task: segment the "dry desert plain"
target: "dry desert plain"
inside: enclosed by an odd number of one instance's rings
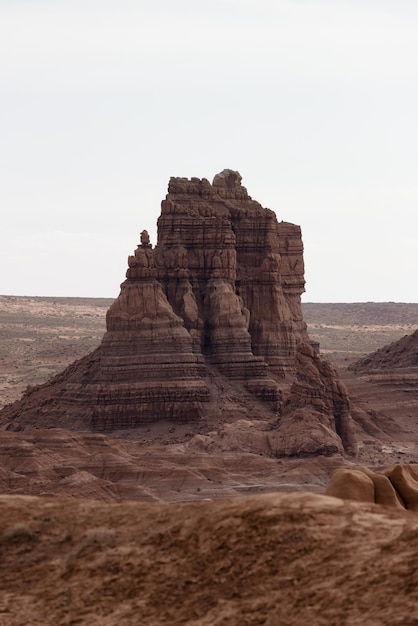
[[[164,447],[160,431],[154,449],[148,440],[140,456],[135,456],[135,440],[69,432],[48,433],[34,430],[19,432],[1,431],[1,479],[9,495],[0,495],[0,626],[98,625],[103,626],[166,625],[209,626],[295,626],[306,621],[314,625],[408,625],[418,624],[418,519],[415,513],[324,497],[326,477],[342,459],[327,458],[283,460],[240,454],[217,455],[199,466],[199,455],[183,457],[181,445]],[[311,338],[321,343],[321,351],[338,367],[354,401],[360,463],[376,468],[395,462],[417,462],[418,400],[416,392],[381,384],[370,375],[356,376],[345,368],[356,359],[417,329],[418,304],[378,303],[344,304],[304,304],[302,308]],[[0,394],[2,406],[18,398],[27,385],[38,385],[97,346],[104,332],[106,310],[112,300],[0,296]]]

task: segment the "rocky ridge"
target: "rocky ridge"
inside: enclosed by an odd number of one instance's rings
[[[37,498],[26,496],[1,496],[0,565],[0,622],[17,626],[83,625],[128,626],[144,623],[148,626],[256,625],[275,626],[279,624],[298,626],[303,623],[321,626],[332,624],[412,625],[418,622],[418,523],[416,513],[304,493],[300,494],[271,494],[224,501],[182,504],[140,503],[136,502],[104,503],[88,500]]]
[[[326,495],[354,501],[374,503],[403,510],[418,512],[418,464],[396,464],[379,471],[374,471],[366,467],[359,466],[338,468],[332,475],[325,491]]]
[[[0,424],[11,431],[32,427],[61,427],[85,430],[112,431],[143,426],[155,421],[170,420],[177,424],[188,422],[199,426],[203,447],[211,445],[215,425],[239,423],[239,439],[244,431],[249,448],[268,447],[274,455],[330,454],[356,451],[347,392],[335,369],[318,355],[310,342],[302,315],[300,297],[304,289],[303,246],[299,227],[286,222],[278,222],[275,213],[252,200],[243,186],[238,172],[226,169],[214,178],[212,185],[205,179],[171,178],[158,222],[158,242],[154,249],[145,230],[136,251],[128,259],[128,269],[119,296],[109,308],[106,319],[107,330],[98,348],[44,385],[28,390],[20,401],[0,411]],[[238,396],[244,401],[238,404],[230,399]]]
[[[397,341],[391,343],[360,359],[350,366],[349,369],[357,374],[368,373],[375,371],[382,371],[395,369],[414,368],[418,369],[418,329],[410,335],[406,335]]]
[[[376,427],[384,428],[398,439],[402,433],[404,440],[409,438],[408,450],[415,450],[415,428],[417,409],[418,387],[418,330],[381,348],[350,365],[344,377],[351,390],[350,394],[355,403],[355,410],[353,416],[357,422],[370,421],[370,416]],[[373,401],[373,411],[370,410],[370,405]],[[369,419],[365,414],[369,412]],[[370,432],[375,433],[376,428]]]

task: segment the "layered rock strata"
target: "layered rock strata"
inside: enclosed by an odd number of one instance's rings
[[[41,426],[62,425],[106,431],[137,426],[160,420],[197,423],[204,416],[210,425],[211,417],[235,420],[241,416],[233,414],[234,396],[249,397],[260,420],[280,420],[277,454],[288,454],[351,451],[350,417],[348,399],[336,373],[313,353],[301,311],[300,297],[304,289],[303,249],[300,228],[292,224],[278,221],[273,211],[264,208],[249,196],[238,172],[224,170],[210,183],[205,179],[171,178],[158,223],[158,245],[153,249],[146,231],[141,232],[141,242],[128,260],[128,269],[118,297],[107,312],[106,332],[98,349],[37,390],[31,390],[17,403],[0,413],[0,423],[26,420],[25,415]],[[304,429],[302,417],[309,422],[309,430]]]
[[[300,343],[298,347],[296,358],[296,376],[284,406],[279,432],[282,436],[284,453],[289,456],[300,456],[320,453],[326,455],[345,451],[352,455],[357,455],[357,446],[354,425],[351,415],[351,408],[347,390],[334,367],[327,361],[316,354],[312,346]]]
[[[141,242],[134,254],[128,260],[127,280],[122,284],[120,295],[108,310],[106,318],[107,331],[102,339],[100,359],[101,386],[93,412],[93,425],[104,430],[131,426],[164,418],[179,421],[186,421],[198,418],[201,413],[201,403],[209,401],[209,391],[204,379],[203,357],[194,351],[192,337],[185,327],[182,318],[175,314],[157,277],[153,251],[145,230],[141,236]]]
[[[304,290],[303,246],[299,227],[285,222],[279,223],[274,212],[264,208],[252,199],[241,185],[241,178],[237,171],[226,170],[214,177],[213,186],[207,180],[171,178],[169,192],[162,204],[162,212],[158,222],[158,243],[156,251],[159,279],[164,286],[169,301],[175,311],[183,317],[186,327],[194,336],[199,350],[230,376],[237,372],[238,377],[242,377],[243,369],[263,370],[263,362],[268,364],[271,371],[280,376],[293,369],[296,344],[300,341],[309,341],[301,310],[300,297]]]
[[[122,284],[120,295],[107,313],[107,331],[101,345],[101,378],[106,385],[99,395],[92,422],[99,427],[111,427],[112,423],[129,425],[131,420],[143,422],[159,415],[179,420],[195,419],[200,413],[201,405],[210,399],[202,364],[213,366],[223,375],[241,382],[258,397],[276,409],[280,395],[274,374],[281,376],[293,368],[296,343],[308,337],[300,309],[300,295],[304,288],[301,234],[299,228],[290,224],[278,224],[275,214],[251,199],[235,171],[227,170],[215,177],[212,186],[207,180],[171,178],[158,223],[158,244],[153,250],[145,230],[141,236],[141,243],[128,261],[127,280]],[[168,405],[161,411],[161,396],[168,397]],[[285,279],[281,285],[282,256]]]

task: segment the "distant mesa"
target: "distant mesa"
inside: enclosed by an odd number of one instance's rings
[[[212,185],[206,178],[171,178],[158,221],[158,244],[153,248],[147,231],[142,231],[137,249],[128,259],[128,269],[118,297],[107,311],[106,332],[98,349],[37,389],[29,390],[22,399],[0,411],[0,423],[12,429],[38,425],[107,431],[137,427],[160,419],[211,425],[213,419],[232,421],[239,417],[231,396],[243,398],[247,411],[266,419],[274,433],[274,453],[290,455],[342,452],[354,452],[355,445],[347,393],[331,365],[321,358],[311,344],[301,310],[301,296],[305,286],[303,251],[300,227],[277,219],[273,211],[263,207],[249,196],[238,172],[227,168],[214,177]]]

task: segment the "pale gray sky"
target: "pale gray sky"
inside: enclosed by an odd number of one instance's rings
[[[278,219],[301,224],[305,247],[306,283],[305,301],[418,301],[418,3],[414,0],[85,0],[0,0],[0,193],[2,213],[0,236],[0,294],[117,297],[130,255],[146,227],[155,243],[156,222],[170,175],[211,178],[224,168],[238,169],[251,196],[276,212]]]

